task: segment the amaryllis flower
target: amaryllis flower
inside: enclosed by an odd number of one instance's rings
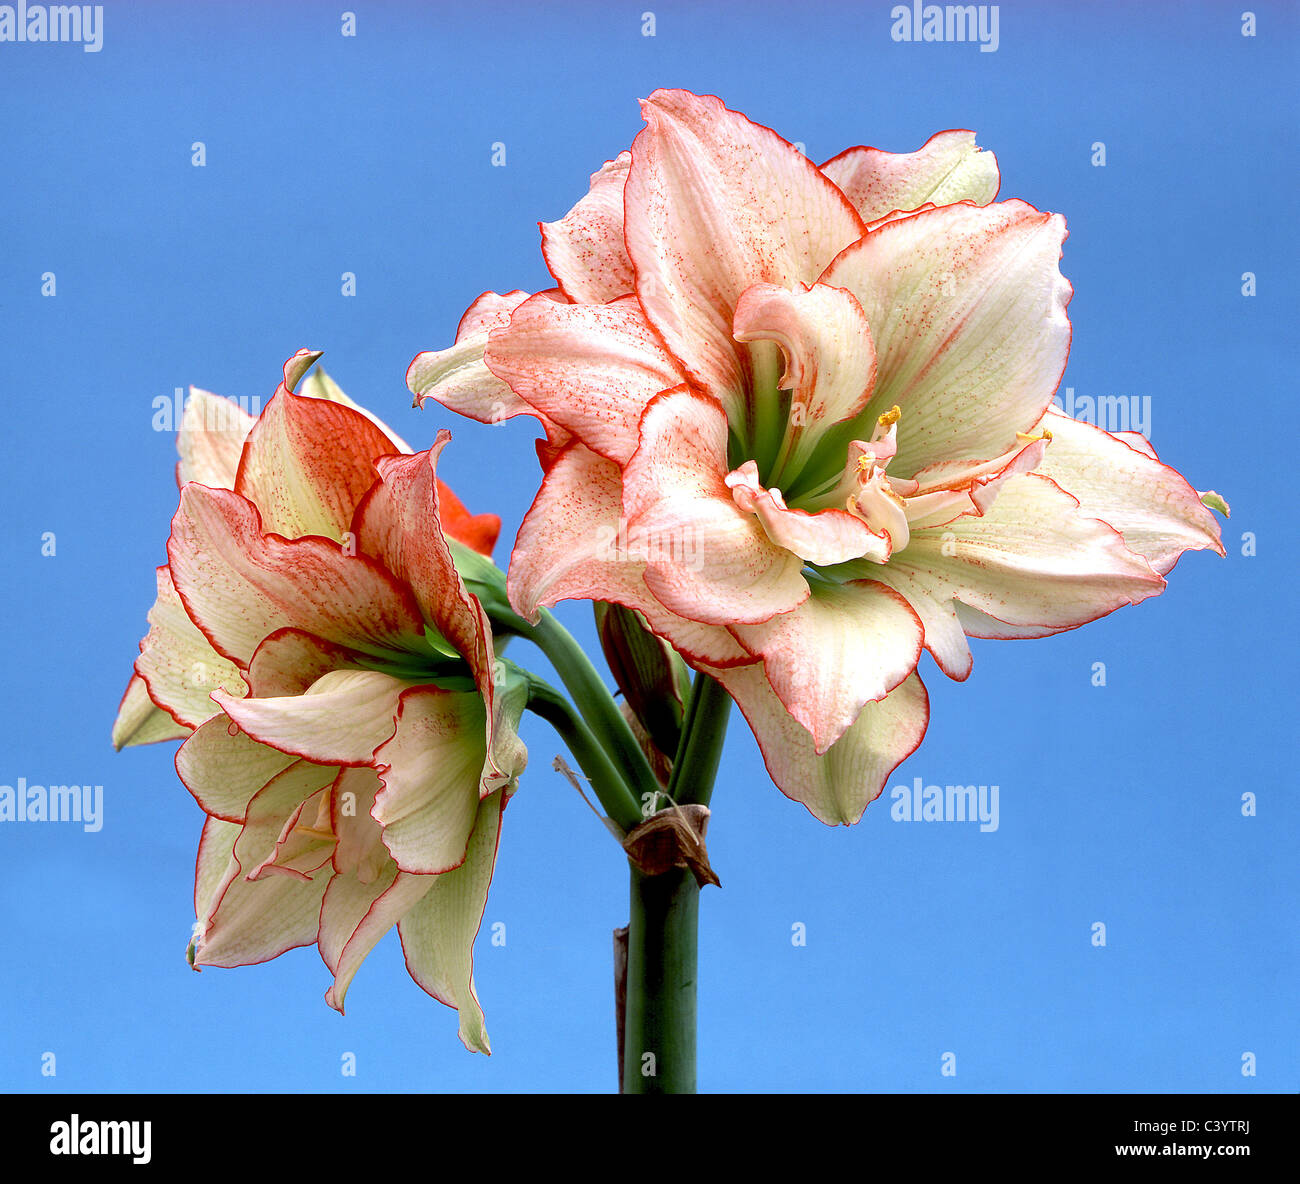
[[[955,680],[971,671],[968,637],[1028,639],[1067,630],[1158,593],[1184,550],[1221,547],[1217,523],[1196,492],[1135,433],[1106,433],[1051,408],[1070,348],[1069,285],[1059,271],[1065,219],[1016,200],[996,202],[998,166],[967,131],[942,132],[910,155],[853,147],[818,168],[781,137],[708,97],[661,89],[641,105],[646,125],[630,149],[592,176],[590,192],[562,220],[542,226],[543,252],[558,287],[534,296],[484,294],[468,312],[452,349],[417,357],[407,378],[414,392],[484,421],[531,413],[545,426],[544,481],[515,543],[509,570],[510,600],[525,617],[565,597],[613,601],[635,609],[694,666],[722,682],[750,721],[776,785],[827,823],[854,822],[925,733],[929,702],[915,668],[923,648]]]
[[[527,684],[496,658],[485,613],[456,573],[447,537],[489,553],[500,523],[494,516],[472,517],[436,477],[437,458],[451,436],[441,431],[433,448],[417,454],[318,373],[293,395],[293,386],[319,355],[300,350],[285,366],[284,380],[256,422],[216,396],[193,392],[180,439],[180,497],[146,637],[113,734],[118,745],[185,735],[176,762],[181,779],[207,814],[196,865],[194,965],[227,967],[262,962],[294,947],[316,943],[335,980],[325,998],[340,1011],[354,972],[381,936],[396,923],[412,978],[431,995],[460,1010],[460,1037],[469,1049],[489,1050],[472,976],[472,951],[494,866],[501,813],[527,757],[516,733]]]

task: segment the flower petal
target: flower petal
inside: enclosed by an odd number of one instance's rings
[[[735,309],[734,337],[739,342],[769,340],[778,343],[786,359],[785,373],[779,380],[779,389],[791,391],[791,402],[785,438],[777,464],[778,471],[797,473],[827,427],[857,417],[870,400],[877,367],[875,348],[862,306],[850,291],[821,284],[797,286],[794,290],[762,282],[746,288]]]
[[[358,508],[352,528],[362,554],[375,556],[387,570],[414,590],[422,614],[467,661],[491,718],[495,693],[493,677],[494,654],[490,625],[480,602],[468,592],[454,562],[443,532],[439,500],[441,485],[436,478],[437,459],[452,436],[443,428],[431,449],[410,457],[386,457],[376,464],[380,478]]]
[[[385,854],[385,859],[377,876],[364,881],[352,875],[336,874],[329,883],[321,904],[318,940],[318,949],[331,974],[337,973],[344,949],[374,904],[392,885],[399,871]]]
[[[324,538],[310,536],[290,541],[263,533],[256,508],[236,494],[192,484],[183,488],[168,545],[170,571],[186,611],[217,652],[246,668],[261,641],[277,629],[294,626],[330,642],[371,650],[404,651],[423,642],[423,621],[410,590],[365,555],[352,555]]]
[[[303,881],[311,879],[312,875],[330,861],[336,845],[335,837],[329,827],[329,796],[332,785],[326,784],[297,805],[286,820],[271,852],[246,875],[252,882],[274,875],[284,875]]]
[[[574,303],[602,304],[633,291],[635,284],[634,272],[624,242],[624,188],[632,154],[625,150],[591,176],[589,192],[559,221],[540,224],[543,255],[562,292]]]
[[[634,295],[603,305],[566,305],[535,297],[519,306],[507,327],[493,332],[484,358],[491,370],[533,409],[582,441],[587,447],[623,465],[637,446],[637,427],[646,404],[658,393],[683,381],[681,369],[653,332]]]
[[[973,657],[958,612],[962,606],[953,601],[944,588],[930,585],[923,569],[914,570],[892,562],[876,566],[871,575],[904,597],[917,615],[923,626],[925,647],[945,674],[956,681],[965,681],[973,667]],[[853,565],[854,572],[862,573],[866,565]]]
[[[521,415],[540,416],[487,368],[483,357],[491,331],[507,325],[515,308],[529,298],[529,294],[518,290],[502,296],[490,291],[481,295],[462,318],[454,345],[444,350],[420,353],[412,362],[406,374],[407,387],[415,395],[414,406],[421,407],[431,397],[449,409],[477,421],[492,424]],[[549,440],[555,447],[563,444],[566,434],[548,421],[541,421]]]
[[[335,981],[326,994],[326,1002],[342,1014],[347,990],[361,963],[382,936],[428,893],[436,881],[436,877],[412,875],[398,872],[390,886],[374,900],[338,955],[335,970]]]
[[[945,527],[916,531],[906,549],[892,558],[881,578],[908,596],[907,587],[891,578],[895,569],[907,573],[937,601],[956,599],[1007,624],[1072,628],[1160,592],[1165,583],[1144,560],[1126,547],[1117,531],[1083,513],[1077,501],[1044,475],[1028,474],[1014,477],[1003,485],[995,502],[983,516],[961,517]]]
[[[914,673],[880,701],[867,703],[848,730],[824,754],[817,754],[811,734],[786,710],[766,679],[760,664],[710,672],[731,693],[752,728],[773,781],[786,796],[804,805],[816,818],[829,825],[857,823],[869,803],[879,796],[891,772],[920,745],[929,719],[928,697],[919,677]]]
[[[625,237],[637,277],[637,291],[649,319],[699,388],[721,400],[733,417],[744,415],[748,360],[732,339],[734,312],[744,290],[757,281],[792,287],[797,281],[814,282],[834,256],[864,233],[863,223],[845,197],[802,153],[772,131],[725,107],[719,99],[678,90],[657,90],[641,107],[647,126],[635,138],[625,192]]]
[[[406,690],[400,698],[395,732],[374,754],[384,788],[378,793],[372,815],[383,829],[383,843],[403,872],[437,875],[462,864],[480,801],[480,778],[485,758],[485,714],[479,694],[446,691],[427,685]]]
[[[622,482],[618,466],[575,442],[562,452],[545,477],[541,488],[518,533],[508,572],[507,586],[510,603],[525,619],[536,620],[538,609],[569,598],[606,600],[641,612],[653,633],[665,638],[688,659],[722,667],[751,660],[724,627],[694,623],[667,610],[644,584],[645,555],[634,553],[626,530],[619,530],[622,512]]]
[[[672,612],[709,625],[762,622],[803,602],[809,595],[800,557],[772,542],[754,515],[740,510],[725,482],[727,470],[727,419],[718,401],[684,387],[660,394],[648,404],[641,423],[640,445],[623,473],[623,499],[631,544],[646,553],[645,586]]]
[[[1219,524],[1212,511],[1203,505],[1197,493],[1177,471],[1158,461],[1149,445],[1139,451],[1135,441],[1115,437],[1096,427],[1073,419],[1051,407],[1041,424],[1051,432],[1052,440],[1037,471],[1053,480],[1080,501],[1080,513],[1103,520],[1123,535],[1125,546],[1146,558],[1159,575],[1167,574],[1186,550],[1212,549],[1223,555]]]
[[[879,364],[872,402],[858,422],[838,429],[844,446],[894,404],[903,410],[891,475],[905,477],[934,462],[1001,456],[1042,417],[1062,374],[1069,346],[1070,324],[1065,311],[1072,289],[1057,267],[1065,232],[1064,220],[1014,200],[983,208],[954,204],[883,224],[842,253],[821,278],[823,283],[846,287],[857,296],[870,324]]]
[[[369,418],[340,403],[295,395],[283,388],[277,391],[249,434],[241,460],[234,490],[258,508],[264,529],[292,539],[311,534],[342,541],[356,506],[374,481],[374,459],[400,450]]]
[[[334,868],[341,876],[351,878],[364,885],[375,883],[393,863],[382,841],[382,831],[372,813],[376,797],[383,787],[378,774],[373,768],[340,768],[331,799],[331,828],[338,838],[334,853]]]
[[[247,687],[236,665],[217,653],[187,614],[174,585],[169,568],[165,565],[156,569],[157,597],[148,614],[150,630],[141,644],[141,652],[136,661],[136,670],[144,681],[154,701],[187,728],[195,728],[219,712],[209,695],[213,689],[220,687],[238,696],[246,693]]]
[[[322,639],[306,631],[286,626],[270,633],[258,646],[249,663],[247,674],[248,696],[255,698],[301,695],[324,674],[334,670],[363,667],[362,655],[358,651]]]
[[[176,770],[182,782],[207,814],[225,821],[242,824],[246,818],[250,802],[268,783],[291,766],[298,758],[262,744],[237,729],[229,717],[220,714],[195,730],[178,750],[175,759]]]
[[[249,803],[247,818],[234,843],[224,877],[210,890],[206,910],[198,915],[201,939],[193,965],[231,967],[264,962],[292,948],[312,944],[316,939],[321,899],[333,871],[326,862],[305,880],[295,876],[270,876],[255,881],[247,878],[274,850],[286,821],[300,803],[332,780],[333,770],[298,761],[270,781]]]
[[[339,404],[361,415],[372,423],[394,446],[393,451],[408,453],[415,451],[390,426],[368,409],[353,401],[319,365],[303,377],[297,389],[299,396],[318,399]]]
[[[398,926],[407,966],[414,980],[433,997],[460,1011],[459,1035],[467,1050],[490,1053],[490,1047],[473,981],[473,943],[480,928],[496,858],[505,793],[499,790],[481,801],[464,861],[455,869],[434,878],[432,888],[401,919]]]
[[[754,655],[762,657],[767,679],[790,715],[812,734],[817,756],[825,753],[847,731],[866,704],[886,697],[916,668],[924,638],[921,620],[901,595],[879,583],[863,580],[842,584],[817,579],[807,600],[793,611],[761,624],[734,626],[734,634]]]
[[[887,535],[876,533],[860,518],[839,509],[827,509],[815,512],[788,508],[776,490],[766,490],[759,484],[755,462],[749,461],[724,478],[736,504],[743,512],[755,514],[772,543],[793,553],[808,563],[821,566],[837,564],[871,554],[887,559],[891,545]]]
[[[261,699],[233,697],[219,690],[212,695],[238,727],[260,743],[320,764],[357,766],[370,764],[377,749],[393,736],[400,694],[409,685],[385,673],[363,670],[339,670],[322,675],[304,694]]]
[[[934,134],[919,150],[909,153],[893,153],[861,146],[848,149],[821,166],[822,171],[839,187],[866,223],[873,222],[897,210],[916,210],[929,201],[937,207],[967,200],[981,207],[993,201],[1001,182],[995,154],[976,147],[974,131],[950,130]]]
[[[178,486],[192,480],[216,488],[233,489],[242,447],[256,420],[233,401],[191,386],[185,405],[178,440],[178,449],[181,458],[177,467]]]
[[[190,733],[191,728],[179,724],[167,713],[153,703],[149,696],[146,684],[140,676],[133,674],[123,695],[112,730],[112,743],[117,751],[124,747],[184,738]]]

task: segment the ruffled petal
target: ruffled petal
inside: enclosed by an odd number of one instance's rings
[[[333,870],[326,863],[309,876],[268,876],[254,881],[248,878],[274,852],[286,821],[301,803],[333,780],[335,771],[299,760],[272,779],[249,803],[247,817],[234,842],[223,877],[209,888],[209,904],[199,915],[200,940],[193,965],[231,967],[264,962],[292,948],[312,944],[316,939],[321,900]],[[200,862],[205,858],[201,844]]]
[[[866,223],[874,222],[896,211],[913,211],[928,203],[939,206],[968,201],[983,207],[995,198],[1001,181],[994,153],[977,148],[974,131],[954,130],[935,133],[919,150],[909,153],[892,153],[869,147],[855,147],[844,151],[821,166],[822,171],[839,187]]]
[[[184,410],[178,440],[178,449],[181,458],[177,466],[177,486],[192,480],[216,488],[233,489],[243,445],[255,422],[254,418],[230,400],[191,386]]]
[[[632,153],[624,151],[591,176],[589,192],[559,221],[540,224],[543,255],[562,292],[573,302],[588,304],[602,304],[634,291],[635,278],[624,240],[624,189]]]
[[[335,870],[343,877],[352,878],[362,885],[374,884],[392,864],[387,848],[383,845],[381,827],[372,815],[375,800],[383,785],[374,768],[353,767],[340,769],[331,797],[331,828],[337,839],[333,857]]]
[[[368,650],[405,652],[423,642],[422,614],[409,589],[365,555],[351,555],[327,539],[311,536],[290,541],[263,533],[255,507],[236,494],[192,484],[183,488],[168,545],[169,567],[187,613],[216,651],[245,669],[260,642],[279,628],[296,627],[331,642]]]
[[[793,553],[808,563],[820,566],[834,565],[871,554],[883,562],[891,552],[889,538],[872,530],[862,519],[843,510],[829,509],[813,512],[788,508],[777,490],[766,490],[759,484],[755,462],[749,461],[724,478],[738,509],[756,516],[772,543]]]
[[[852,824],[860,819],[868,804],[879,796],[891,772],[920,745],[929,719],[928,695],[915,672],[883,699],[866,704],[848,730],[823,754],[817,754],[812,736],[786,709],[769,684],[760,664],[711,672],[735,699],[754,733],[773,781],[786,796],[804,805],[819,820],[829,825]]]
[[[568,435],[556,425],[543,419],[537,411],[517,396],[508,385],[490,371],[484,361],[484,354],[491,332],[508,324],[513,310],[530,297],[524,291],[515,291],[502,296],[490,291],[479,297],[462,318],[454,345],[444,350],[420,353],[412,362],[405,376],[408,388],[414,395],[414,405],[421,408],[430,397],[449,409],[479,422],[494,424],[522,415],[532,415],[540,420],[552,447],[562,446]]]
[[[720,400],[735,420],[744,415],[749,356],[732,339],[734,312],[744,290],[757,281],[792,287],[798,282],[813,283],[834,256],[864,233],[864,224],[842,193],[799,150],[770,130],[725,107],[719,99],[678,90],[658,90],[641,104],[647,127],[635,138],[625,192],[625,238],[637,278],[637,293],[652,324],[699,388]]]
[[[945,587],[931,583],[923,570],[914,570],[896,563],[888,563],[874,568],[871,575],[903,596],[921,621],[924,634],[924,646],[944,673],[955,681],[965,681],[973,667],[973,658],[965,632],[957,611],[961,606],[952,600]],[[862,573],[866,565],[858,564],[852,569]]]
[[[623,500],[631,544],[647,556],[644,579],[652,594],[673,613],[710,625],[762,622],[803,602],[809,595],[799,556],[773,543],[755,516],[740,510],[726,484],[727,422],[721,406],[714,399],[680,387],[652,399],[642,419],[639,446],[623,473]]]
[[[859,424],[838,429],[845,445],[894,404],[902,411],[891,474],[905,478],[935,462],[1001,456],[1042,417],[1060,380],[1069,348],[1070,324],[1065,309],[1073,290],[1058,269],[1065,229],[1064,219],[1013,200],[982,208],[958,204],[925,211],[880,226],[842,253],[821,278],[823,283],[846,287],[857,296],[870,324],[879,364],[874,395]]]
[[[371,420],[341,403],[295,395],[282,387],[274,396],[247,437],[234,489],[258,509],[265,530],[293,539],[306,535],[318,535],[342,541],[356,506],[375,480],[374,459],[400,450]]]
[[[813,583],[811,596],[795,610],[761,624],[734,626],[735,635],[754,655],[762,657],[767,679],[790,715],[811,733],[817,755],[822,755],[842,737],[867,703],[883,699],[915,669],[925,637],[920,619],[902,596],[879,583],[861,580],[843,584],[820,580]]]
[[[1149,444],[1140,450],[1136,441],[1111,435],[1101,429],[1073,419],[1051,407],[1040,425],[1051,432],[1051,442],[1037,471],[1053,480],[1080,502],[1080,513],[1104,521],[1122,534],[1126,546],[1146,558],[1159,575],[1167,574],[1186,550],[1211,549],[1224,555],[1219,524],[1213,512],[1202,503],[1198,494],[1177,471],[1159,462]]]
[[[666,639],[688,659],[722,667],[752,660],[723,626],[699,624],[669,611],[651,594],[644,581],[646,554],[634,550],[626,528],[622,526],[622,479],[617,465],[576,443],[564,450],[546,475],[541,488],[518,533],[508,572],[507,589],[512,607],[527,619],[536,621],[538,609],[568,598],[606,600],[641,612],[651,630]]]
[[[258,742],[237,729],[229,717],[221,714],[199,727],[176,752],[175,765],[181,781],[208,815],[230,822],[244,823],[251,800],[266,785],[292,765],[299,758]]]
[[[245,695],[247,687],[236,665],[217,653],[188,616],[177,592],[168,566],[157,568],[157,597],[148,614],[150,630],[141,644],[141,652],[136,661],[136,670],[145,683],[154,702],[187,728],[195,728],[219,712],[209,695],[214,689],[221,688],[237,696]]]
[[[324,674],[340,669],[364,667],[363,655],[354,649],[324,640],[304,630],[288,627],[274,630],[259,644],[250,661],[246,677],[249,697],[258,698],[301,695]]]
[[[318,399],[339,404],[360,414],[372,423],[394,447],[389,450],[410,454],[414,449],[385,422],[368,409],[352,400],[318,364],[315,369],[305,375],[297,387],[299,396]]]
[[[352,980],[364,959],[383,935],[387,932],[428,893],[437,877],[413,875],[398,872],[389,887],[373,901],[338,953],[335,964],[335,981],[326,994],[326,1002],[341,1013],[344,1009],[345,996]],[[322,916],[322,944],[324,940],[325,921]]]
[[[907,548],[893,557],[881,576],[906,596],[908,587],[892,578],[895,569],[909,575],[936,601],[955,599],[1007,624],[1044,626],[1055,630],[1074,627],[1161,592],[1165,584],[1142,557],[1129,550],[1116,530],[1083,514],[1077,501],[1044,475],[1028,474],[1015,477],[1003,485],[995,502],[983,516],[962,517],[946,526],[915,532]]]
[[[383,829],[382,841],[403,872],[437,875],[462,864],[480,801],[480,776],[485,759],[483,702],[477,694],[452,692],[428,686],[409,689],[401,697],[394,735],[376,750],[375,759],[383,785],[371,813]]]
[[[532,408],[582,441],[587,447],[623,465],[637,446],[637,429],[644,407],[657,393],[683,382],[682,371],[652,330],[634,296],[605,305],[566,305],[535,297],[517,308],[507,328],[492,333],[485,357],[489,368]]]
[[[343,670],[326,673],[303,694],[262,699],[236,698],[218,690],[213,696],[230,718],[254,740],[283,752],[325,765],[370,765],[376,750],[394,735],[400,694],[410,685],[387,674],[363,670]]]
[[[464,861],[458,868],[434,878],[431,890],[404,914],[398,926],[408,969],[416,983],[435,998],[459,1011],[459,1035],[467,1050],[490,1053],[490,1046],[473,980],[473,944],[482,921],[496,857],[505,793],[500,790],[481,801]]]
[[[352,527],[362,554],[372,555],[414,591],[423,615],[466,660],[487,707],[489,736],[494,709],[494,653],[490,624],[479,601],[469,594],[453,560],[442,527],[439,501],[440,485],[436,478],[437,459],[452,436],[443,428],[431,449],[413,456],[384,458],[377,465],[380,478],[358,510]]]
[[[850,291],[821,284],[796,286],[793,290],[770,284],[755,284],[745,290],[736,307],[734,335],[738,342],[769,340],[779,345],[785,357],[785,371],[778,383],[781,390],[792,391],[786,431],[775,471],[798,473],[827,427],[859,416],[870,399],[876,378],[877,362],[872,336],[860,304]]]
[[[112,731],[112,743],[117,751],[124,747],[184,738],[190,733],[190,728],[177,722],[150,699],[145,681],[138,675],[133,674],[122,697]]]
[[[353,935],[374,905],[394,883],[399,871],[391,861],[386,859],[378,875],[364,881],[352,875],[336,874],[330,882],[322,900],[319,917],[318,949],[331,974],[337,974],[343,953]]]

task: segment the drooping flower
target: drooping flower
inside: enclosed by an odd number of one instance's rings
[[[592,176],[590,192],[560,221],[542,225],[543,251],[558,287],[534,296],[484,294],[468,312],[453,349],[417,356],[407,377],[411,390],[485,422],[532,413],[546,428],[543,485],[519,532],[509,567],[510,600],[525,617],[563,598],[603,599],[635,609],[698,670],[721,680],[749,719],[776,785],[827,823],[854,822],[926,731],[929,702],[915,668],[923,648],[955,680],[971,672],[968,637],[1041,638],[1153,596],[1185,549],[1221,548],[1218,525],[1199,495],[1138,436],[1079,424],[1050,405],[1069,354],[1071,286],[1059,272],[1065,220],[1017,200],[997,202],[998,166],[967,131],[942,132],[910,155],[853,147],[818,168],[781,137],[710,98],[668,89],[641,104],[647,125],[627,151]]]
[[[226,401],[198,391],[191,396],[180,440],[180,495],[150,623],[113,735],[118,746],[185,735],[176,760],[179,776],[207,814],[196,869],[195,967],[257,964],[294,947],[316,943],[334,978],[326,1000],[340,1011],[356,969],[381,936],[396,923],[412,978],[428,992],[459,1011],[461,1040],[471,1049],[489,1050],[472,976],[472,951],[494,865],[501,814],[527,758],[516,732],[527,689],[508,664],[495,659],[487,618],[456,572],[447,537],[489,553],[500,523],[494,516],[472,517],[436,476],[436,460],[451,436],[443,430],[432,448],[416,453],[319,373],[294,386],[319,355],[301,351],[286,363],[283,382],[256,422]]]

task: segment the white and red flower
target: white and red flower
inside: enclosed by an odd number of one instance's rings
[[[1110,434],[1062,415],[1050,405],[1070,349],[1069,284],[1058,271],[1065,221],[1017,200],[997,202],[998,166],[967,131],[942,132],[910,155],[854,147],[818,168],[781,137],[708,97],[665,89],[642,104],[646,126],[627,151],[592,176],[590,192],[560,221],[542,225],[543,252],[558,286],[536,295],[484,293],[465,316],[452,349],[417,356],[407,376],[412,391],[486,423],[528,413],[544,425],[543,484],[517,538],[508,571],[511,602],[525,617],[565,597],[614,601],[636,610],[696,668],[722,681],[750,721],[776,785],[827,823],[853,823],[926,731],[929,701],[915,669],[923,648],[952,679],[971,672],[969,637],[1034,638],[1070,629],[1162,591],[1166,574],[1186,549],[1221,548],[1217,523],[1195,490],[1133,433]]]
[[[286,362],[283,382],[256,421],[215,395],[192,393],[180,439],[180,497],[146,637],[113,732],[117,746],[186,736],[176,758],[178,773],[207,815],[196,866],[194,966],[245,966],[315,942],[334,977],[326,1001],[341,1011],[350,981],[376,941],[396,923],[412,978],[430,994],[460,1011],[460,1037],[468,1048],[489,1050],[472,976],[472,951],[495,861],[501,814],[527,758],[516,731],[527,688],[495,654],[486,616],[452,564],[448,536],[488,554],[500,525],[494,516],[471,516],[436,476],[437,458],[451,436],[443,430],[432,448],[416,454],[318,372],[292,390],[319,355],[303,350]]]

